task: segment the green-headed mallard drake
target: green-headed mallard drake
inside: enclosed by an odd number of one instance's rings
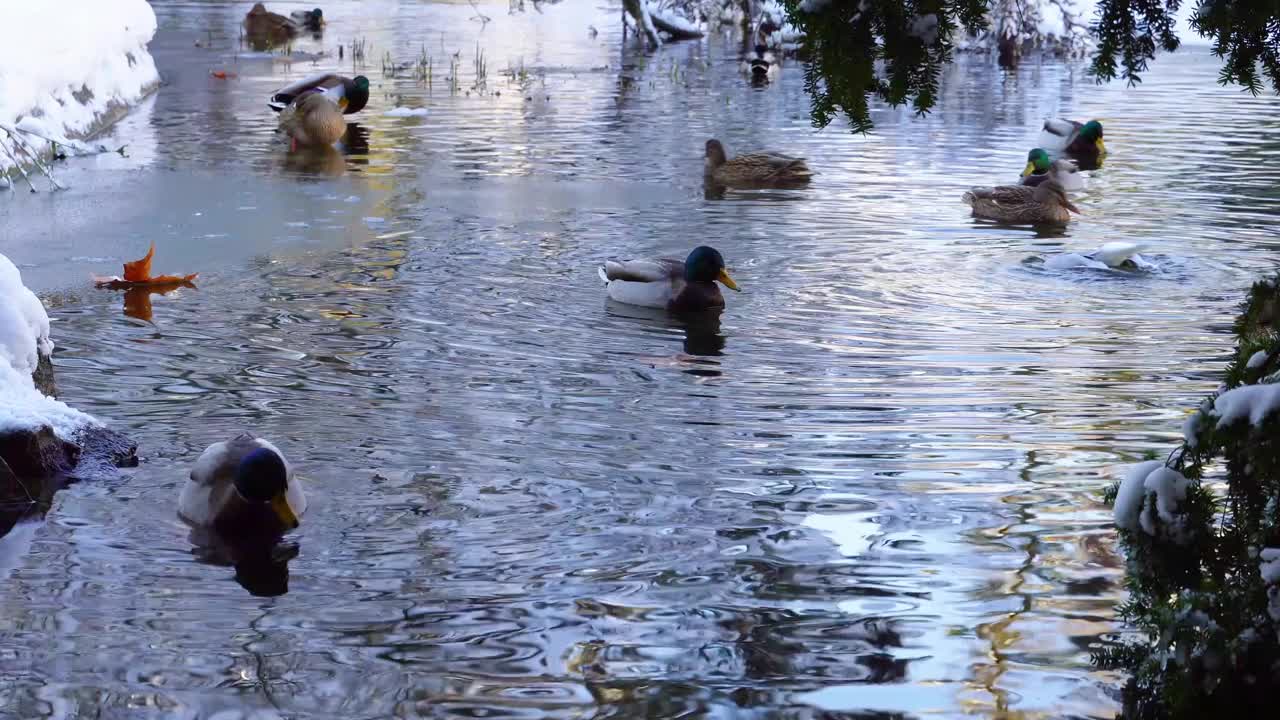
[[[287,43],[297,35],[299,29],[297,24],[287,17],[267,11],[263,3],[256,3],[246,16],[243,22],[245,33],[255,46],[264,48]]]
[[[1022,170],[1020,185],[1036,186],[1047,179],[1049,170],[1052,163],[1050,156],[1043,148],[1035,148],[1028,152],[1026,167]]]
[[[1091,120],[1085,123],[1061,119],[1055,120],[1050,119],[1045,121],[1040,139],[1041,146],[1049,150],[1056,151],[1091,165],[1096,165],[1098,159],[1106,155],[1107,151],[1103,139],[1103,127],[1099,121]]]
[[[717,184],[728,186],[765,187],[783,187],[807,184],[813,174],[803,158],[796,158],[773,153],[756,153],[727,158],[723,145],[717,139],[711,139],[706,142],[705,158],[705,176]]]
[[[322,92],[341,108],[345,114],[352,114],[364,108],[369,98],[369,80],[362,75],[351,78],[335,74],[318,74],[297,81],[276,91],[269,100],[269,107],[279,113],[303,93],[313,90]]]
[[[1020,185],[1034,187],[1049,180],[1058,181],[1066,191],[1077,191],[1085,189],[1085,182],[1074,160],[1063,158],[1059,159],[1048,163],[1043,172],[1038,171],[1040,165],[1035,165],[1037,171],[1028,174],[1025,168]],[[1027,168],[1033,168],[1033,162],[1029,161]]]
[[[279,115],[278,129],[291,137],[291,147],[304,146],[325,146],[332,145],[344,136],[346,129],[346,122],[338,106],[324,92],[312,91],[302,95]]]
[[[295,10],[290,13],[291,19],[300,26],[312,32],[320,32],[323,28],[325,24],[321,8],[315,8],[309,11],[303,10]]]
[[[213,529],[233,536],[278,534],[297,527],[308,505],[301,482],[295,477],[279,449],[269,442],[245,432],[228,441],[215,443],[207,448],[197,460],[180,495],[178,513],[183,520],[194,526]]]
[[[724,307],[724,299],[717,285],[717,281],[734,290],[740,290],[727,271],[722,255],[710,246],[699,246],[692,251],[684,261],[672,258],[618,262],[608,260],[599,270],[599,275],[605,281],[608,295],[612,300],[633,305],[662,308],[675,312],[693,312]]]
[[[1055,180],[1050,179],[1033,188],[1023,185],[986,188],[974,188],[964,194],[963,200],[970,205],[975,216],[1011,223],[1048,224],[1066,225],[1070,219],[1069,211],[1079,213],[1079,209],[1070,201],[1063,186]]]

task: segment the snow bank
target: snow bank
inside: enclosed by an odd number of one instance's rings
[[[1134,532],[1140,531],[1153,537],[1162,537],[1181,543],[1186,541],[1186,517],[1178,511],[1186,496],[1190,481],[1180,473],[1165,466],[1163,461],[1146,461],[1130,468],[1119,489],[1113,509],[1115,523],[1117,527]]]
[[[43,133],[74,137],[94,131],[115,113],[137,101],[160,80],[147,46],[157,27],[154,13],[146,0],[39,0],[34,2],[13,0],[0,2],[0,25],[11,30],[0,48],[0,125],[14,127],[25,118],[35,118]]]
[[[77,430],[85,426],[98,424],[95,419],[39,392],[34,385],[32,374],[36,369],[40,354],[49,354],[53,347],[49,337],[49,319],[39,299],[23,285],[19,271],[6,256],[0,253],[0,432],[35,430],[44,425],[49,425],[62,440],[70,440]]]

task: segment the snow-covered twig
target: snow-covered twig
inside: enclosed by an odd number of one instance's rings
[[[66,189],[58,183],[47,166],[39,159],[39,152],[32,148],[22,135],[5,128],[3,129],[16,149],[20,151],[27,156],[30,160],[48,179],[55,189]]]
[[[28,184],[32,193],[37,191],[28,174],[22,164],[17,158],[14,153],[4,141],[0,140],[0,147],[8,157]]]

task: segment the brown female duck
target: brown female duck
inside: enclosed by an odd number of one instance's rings
[[[338,141],[346,133],[346,123],[338,106],[322,92],[314,91],[302,95],[279,114],[279,130],[286,133],[291,139],[291,146],[328,146]]]
[[[289,18],[279,14],[267,11],[263,3],[256,3],[246,16],[243,22],[246,37],[255,49],[266,50],[278,45],[286,44],[298,34],[299,26]]]
[[[1070,219],[1070,212],[1080,213],[1079,209],[1070,201],[1062,184],[1050,178],[1034,188],[1022,185],[987,188],[974,188],[964,194],[963,200],[970,205],[975,216],[1009,223],[1048,224],[1066,225]]]
[[[814,173],[808,168],[805,159],[765,152],[749,154],[728,158],[722,144],[717,139],[711,139],[706,142],[705,159],[705,173],[707,179],[721,185],[748,187],[786,187],[807,184]]]

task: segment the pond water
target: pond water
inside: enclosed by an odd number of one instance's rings
[[[47,518],[22,524],[0,542],[0,713],[7,717],[290,717],[821,717],[1111,717],[1122,678],[1090,667],[1089,648],[1114,636],[1123,565],[1100,493],[1124,464],[1172,448],[1184,412],[1212,389],[1229,348],[1228,326],[1245,287],[1275,266],[1280,104],[1215,85],[1217,62],[1202,48],[1159,58],[1138,88],[1093,84],[1079,64],[1031,63],[1005,75],[987,58],[963,58],[947,71],[939,110],[927,118],[879,107],[873,135],[810,129],[801,66],[786,64],[776,84],[752,89],[739,73],[736,41],[725,34],[644,55],[622,41],[617,4],[569,3],[508,15],[506,5],[454,4],[331,1],[324,40],[302,39],[294,51],[317,52],[363,37],[373,96],[345,150],[292,156],[272,133],[269,90],[322,68],[352,70],[351,57],[281,63],[236,50],[245,3],[157,1],[156,60],[169,83],[115,131],[130,153],[77,161],[62,170],[70,191],[0,198],[5,250],[51,307],[62,397],[137,439],[143,464],[118,482],[81,483],[59,493]],[[174,514],[178,491],[199,451],[245,427],[277,442],[308,483],[312,506],[292,540],[298,554],[268,577],[206,561]],[[1102,119],[1112,155],[1076,201],[1084,213],[1064,232],[977,223],[959,199],[966,186],[1014,180],[1045,116]],[[741,288],[720,318],[691,323],[607,303],[594,268],[605,258],[684,253],[701,242],[720,248]],[[820,174],[808,190],[704,195],[701,147],[713,135],[734,151],[769,149],[807,156]],[[157,272],[202,272],[196,288],[143,300],[89,288],[88,273],[112,273],[155,240]],[[1044,260],[1121,239],[1148,243],[1149,273],[1051,268]],[[431,56],[432,84],[381,73],[385,53],[400,63]],[[395,105],[427,108],[426,117],[386,117]],[[459,91],[450,92],[448,55],[458,52]],[[472,92],[481,51],[488,82]]]

